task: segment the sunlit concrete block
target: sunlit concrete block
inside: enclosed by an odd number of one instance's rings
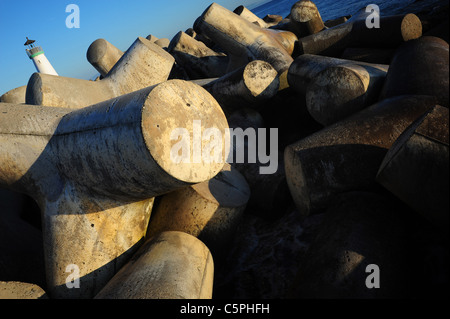
[[[25,85],[26,86],[21,86],[11,90],[7,92],[0,96],[0,102],[6,103],[19,104],[23,104],[25,103],[26,91],[27,86]]]
[[[265,30],[221,6],[213,2],[196,21],[193,28],[199,33],[205,34],[223,48],[229,54],[248,61],[259,59],[268,62],[280,73],[286,71],[293,60],[273,34]]]
[[[123,55],[123,52],[113,45],[104,39],[96,39],[89,47],[86,56],[89,63],[99,72],[102,77],[105,77],[113,67],[120,59]]]
[[[197,40],[181,31],[171,40],[168,51],[175,59],[178,65],[182,66],[188,75],[190,79],[194,80],[196,79],[213,78],[225,75],[227,70],[229,59],[225,54],[216,52],[209,48],[202,42]]]
[[[147,241],[133,257],[95,297],[97,299],[211,299],[214,279],[214,265],[213,258],[207,246],[195,237],[183,232],[169,231],[158,234]]]
[[[137,248],[145,235],[153,203],[153,197],[184,187],[211,179],[223,168],[224,160],[212,163],[206,159],[195,161],[192,154],[188,154],[187,161],[180,163],[174,160],[172,152],[174,130],[181,129],[193,136],[194,121],[200,121],[200,132],[211,127],[223,132],[229,126],[219,105],[207,91],[195,84],[179,80],[172,80],[75,111],[67,108],[26,105],[1,104],[0,131],[0,185],[30,195],[38,202],[42,212],[45,258],[47,273],[48,292],[54,298],[87,298],[95,295]],[[70,269],[79,269],[74,275],[79,280],[80,288],[70,289],[66,284],[71,274]],[[198,145],[203,149],[210,142],[202,139]],[[225,154],[225,143],[222,139],[222,154]]]
[[[232,166],[226,163],[224,169],[210,180],[163,195],[152,215],[148,230],[148,236],[153,236],[160,232],[167,231],[182,231],[197,237],[208,246],[215,258],[223,258],[227,249],[231,245],[234,235],[250,196],[250,189],[244,177]]]
[[[42,288],[37,285],[28,283],[11,281],[6,282],[4,281],[0,281],[0,299],[48,299],[46,292]]]
[[[31,77],[27,85],[26,103],[29,104],[71,108],[75,109],[85,107],[97,103],[147,87],[163,82],[167,80],[173,66],[175,60],[172,56],[159,46],[144,38],[139,37],[102,80],[93,82],[92,81],[35,73]]]

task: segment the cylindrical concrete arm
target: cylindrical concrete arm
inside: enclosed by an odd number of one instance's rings
[[[97,295],[95,299],[212,299],[212,292],[214,276],[214,265],[212,256],[208,248],[199,240],[193,236],[186,233],[175,231],[167,231],[159,234],[145,243],[127,265],[126,264]]]
[[[103,81],[92,81],[38,73],[34,73],[30,78],[28,82],[26,94],[26,104],[35,105],[40,105],[70,108],[76,108],[88,106],[99,102],[107,100],[112,98],[112,92],[109,86]]]
[[[286,70],[293,60],[281,44],[272,37],[271,34],[256,25],[215,3],[214,3],[205,10],[205,11],[196,21],[193,28],[199,33],[204,33],[222,47],[230,54],[238,56],[247,56],[252,59],[261,59],[269,63],[280,73]]]
[[[256,24],[260,27],[263,28],[267,28],[268,24],[262,19],[257,16],[251,11],[244,6],[240,4],[233,12],[238,15],[252,23]]]
[[[287,77],[290,87],[303,94],[305,94],[308,86],[318,75],[321,72],[331,67],[335,67],[345,65],[357,65],[369,70],[377,69],[383,72],[387,72],[389,67],[388,65],[376,64],[372,64],[364,62],[354,61],[310,54],[305,54],[296,58],[289,68]]]
[[[246,106],[251,107],[255,107],[259,103],[273,97],[278,91],[280,83],[277,72],[269,63],[260,60],[256,60],[247,64],[246,66],[229,73],[218,79],[203,85],[204,88],[210,92],[219,103],[226,114],[229,115],[234,111],[241,109]]]
[[[187,73],[190,79],[198,79],[219,77],[224,75],[226,73],[229,59],[225,54],[216,52],[209,48],[202,42],[195,39],[184,32],[181,31],[174,36],[168,47],[168,52],[173,55],[177,63],[182,66]]]
[[[89,47],[86,55],[89,62],[104,78],[112,68],[122,56],[123,52],[110,43],[104,39],[96,39]]]
[[[57,155],[60,169],[67,177],[101,194],[117,196],[127,199],[143,199],[153,197],[180,187],[210,179],[222,169],[224,163],[196,163],[192,160],[185,162],[177,163],[172,160],[171,146],[176,143],[172,140],[172,132],[178,129],[186,129],[192,137],[193,121],[201,121],[201,128],[216,128],[222,133],[228,125],[224,115],[218,104],[209,93],[196,84],[180,80],[171,80],[158,85],[70,113],[62,119],[56,131],[52,147]],[[222,139],[223,149],[225,144]]]

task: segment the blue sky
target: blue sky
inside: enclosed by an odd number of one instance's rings
[[[69,0],[65,1],[57,0],[0,0],[0,95],[14,88],[27,84],[30,77],[36,71],[32,62],[26,55],[24,44],[27,36],[31,39],[36,40],[36,44],[42,46],[46,56],[60,76],[88,79],[97,73],[86,59],[86,53],[90,44],[98,38],[104,38],[125,52],[138,36],[145,37],[151,33],[159,38],[166,38],[171,39],[179,31],[183,31],[192,26],[196,19],[213,1],[231,10],[240,5],[244,5],[251,8],[253,3],[260,3],[261,0],[106,0]],[[80,28],[74,28],[70,29],[66,27],[66,18],[71,14],[65,12],[68,4],[77,4],[80,10]]]

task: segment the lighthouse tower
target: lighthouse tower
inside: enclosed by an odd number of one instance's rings
[[[43,49],[39,46],[35,46],[34,44],[35,40],[29,40],[27,36],[27,40],[24,45],[28,47],[27,48],[26,51],[28,56],[33,62],[38,72],[41,73],[53,75],[58,75],[57,73],[48,60],[44,54]]]

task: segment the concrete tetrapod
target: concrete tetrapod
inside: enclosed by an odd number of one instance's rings
[[[89,47],[86,56],[89,63],[99,72],[102,77],[105,77],[113,67],[120,59],[123,55],[123,52],[110,43],[104,39],[96,39]]]
[[[211,299],[214,276],[214,263],[209,249],[199,240],[193,236],[183,232],[169,231],[158,234],[147,241],[132,258],[96,296],[95,299]]]
[[[229,59],[225,54],[216,52],[209,48],[202,42],[195,39],[184,32],[179,31],[171,41],[168,47],[168,52],[175,58],[176,62],[184,68],[190,79],[195,80],[195,79],[212,78],[223,76],[227,70]]]
[[[207,91],[192,83],[179,80],[172,80],[75,111],[68,109],[27,105],[23,107],[1,103],[0,132],[0,185],[30,195],[39,203],[42,213],[45,258],[47,273],[48,292],[52,297],[63,298],[92,297],[98,292],[137,247],[145,235],[154,197],[180,188],[211,179],[223,168],[223,163],[210,162],[202,158],[200,162],[194,162],[191,154],[190,160],[180,163],[174,162],[171,149],[173,130],[181,128],[192,135],[195,120],[200,122],[200,130],[213,127],[223,132],[228,125],[220,106]],[[70,289],[66,286],[68,275],[66,268],[75,264],[79,269],[80,289]],[[210,141],[201,140],[198,145],[203,149]]]
[[[287,80],[291,88],[305,96],[306,94],[308,86],[316,79],[321,72],[329,68],[345,65],[356,65],[366,69],[367,72],[371,72],[373,73],[377,71],[386,73],[389,67],[388,65],[378,64],[374,64],[331,57],[309,54],[304,54],[296,58],[289,68],[287,75]]]
[[[436,228],[442,230],[448,237],[449,231],[449,203],[448,199],[449,185],[449,109],[441,106],[437,106],[428,113],[412,124],[396,141],[386,155],[377,174],[377,181],[387,189],[431,222]]]
[[[355,15],[345,23],[336,26],[302,38],[298,40],[296,51],[299,55],[304,54],[316,54],[328,56],[340,56],[343,50],[348,47],[365,47],[388,48],[395,48],[406,41],[419,38],[422,34],[422,24],[419,18],[415,15],[411,14],[392,16],[380,16],[380,28],[367,28],[366,21],[368,14],[364,11]]]
[[[250,195],[250,189],[244,177],[234,168],[225,163],[224,169],[210,180],[163,195],[158,205],[152,214],[148,230],[147,236],[152,237],[162,231],[182,231],[198,238],[207,245],[216,259],[225,257],[224,253],[233,239],[234,234],[244,211]]]
[[[105,77],[99,81],[92,81],[49,75],[38,73],[34,73],[29,80],[27,88],[26,99],[27,104],[51,106],[63,107],[76,109],[88,106],[104,101],[163,82],[167,80],[175,61],[172,56],[159,46],[151,42],[144,38],[139,37],[131,46]]]
[[[435,105],[435,98],[427,96],[402,96],[382,101],[355,114],[348,118],[325,128],[285,148],[285,163],[287,182],[295,204],[300,214],[306,216],[326,208],[330,200],[337,194],[348,191],[357,190],[372,190],[377,188],[376,175],[386,153],[401,133],[414,121]]]
[[[301,263],[296,278],[293,282],[288,298],[343,298],[371,299],[380,298],[402,298],[409,297],[415,282],[411,264],[415,260],[408,253],[407,227],[395,203],[384,196],[374,193],[354,191],[349,193],[341,194],[330,206],[326,213],[325,218]],[[367,267],[377,265],[377,269]],[[373,284],[375,288],[369,289]]]
[[[380,95],[380,99],[406,94],[429,95],[436,96],[440,105],[449,107],[449,45],[443,40],[436,37],[425,36],[416,40],[410,41],[398,48],[391,62],[389,71],[382,91]]]
[[[277,71],[280,74],[288,69],[293,60],[274,34],[265,30],[221,6],[213,2],[195,22],[194,27],[197,33],[203,33],[214,41],[224,49],[229,54],[247,61],[247,62],[260,59],[270,63]]]
[[[245,107],[250,107],[257,108],[258,105],[274,96],[278,91],[280,83],[277,71],[268,63],[260,60],[255,60],[242,67],[215,80],[202,85],[207,91],[211,93],[220,105],[227,116],[234,112]]]

